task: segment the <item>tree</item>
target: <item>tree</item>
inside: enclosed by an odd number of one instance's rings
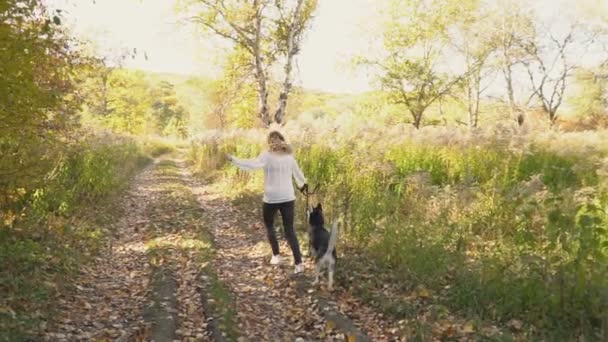
[[[152,105],[152,116],[154,119],[156,125],[156,129],[155,133],[165,135],[172,135],[182,138],[186,137],[185,124],[187,113],[184,107],[179,102],[173,84],[163,80],[156,88],[152,90],[152,98],[154,99]]]
[[[145,79],[143,72],[122,69],[118,69],[110,75],[109,79],[108,106],[109,113],[103,118],[106,124],[115,131],[133,134],[151,134],[158,132],[158,127],[152,109],[154,98],[151,91],[151,87]]]
[[[356,64],[372,67],[376,70],[381,88],[389,94],[389,99],[392,103],[401,105],[406,107],[412,117],[414,127],[419,128],[425,112],[434,102],[447,95],[454,86],[462,82],[468,74],[464,73],[455,75],[446,71],[447,60],[442,58],[446,56],[448,41],[447,32],[459,19],[467,9],[460,6],[456,1],[444,0],[392,0],[387,9],[387,18],[383,30],[383,38],[382,55],[376,58],[360,57],[355,60]]]
[[[527,57],[527,53],[523,47],[523,41],[529,41],[534,34],[534,19],[531,13],[523,8],[513,0],[504,0],[498,3],[498,7],[495,10],[500,20],[495,30],[492,30],[492,40],[497,43],[498,57],[498,64],[504,79],[506,88],[507,102],[511,112],[511,118],[517,114],[517,121],[521,126],[525,119],[521,109],[522,103],[516,98],[515,89],[515,77],[517,65],[522,65],[522,61]]]
[[[605,117],[608,112],[608,71],[606,65],[596,69],[585,69],[581,68],[576,70],[574,74],[574,81],[578,89],[577,93],[569,100],[574,106],[576,112],[581,115],[596,120],[602,117]]]
[[[132,53],[126,49],[122,49],[117,52],[111,52],[105,56],[97,58],[95,65],[96,67],[94,71],[98,77],[100,89],[97,96],[99,96],[99,103],[96,111],[101,115],[106,115],[109,113],[108,106],[108,95],[109,89],[108,84],[111,73],[115,70],[121,68],[125,59]]]
[[[61,27],[61,11],[50,14],[40,2],[35,0],[4,0],[0,7],[0,194],[10,184],[17,186],[24,185],[8,182],[10,177],[18,175],[25,181],[28,174],[35,175],[39,173],[39,167],[47,161],[46,148],[60,137],[69,134],[71,128],[78,124],[79,97],[74,96],[75,88],[72,72],[83,60],[77,50],[73,48],[75,44],[65,33]]]
[[[250,57],[250,61],[257,86],[260,117],[264,126],[270,126],[271,120],[268,99],[269,90],[268,86],[270,69],[280,61],[283,65],[283,80],[274,117],[275,122],[282,123],[288,98],[291,88],[291,78],[293,59],[299,52],[303,36],[312,18],[313,13],[317,5],[317,0],[255,0],[249,1],[227,0],[185,0],[185,10],[197,13],[190,18],[208,31],[244,49]]]
[[[547,29],[539,34],[533,34],[531,41],[524,41],[520,43],[523,49],[527,52],[528,57],[522,61],[526,68],[533,91],[532,96],[536,97],[540,102],[544,113],[547,114],[551,124],[554,124],[557,118],[557,111],[562,104],[566,88],[567,80],[575,66],[569,59],[569,53],[568,48],[573,46],[575,26],[571,26],[568,32],[562,37],[558,38]]]
[[[238,123],[238,127],[251,127],[249,117],[256,114],[251,112],[251,108],[255,107],[255,89],[252,89],[251,65],[247,63],[248,53],[242,48],[238,47],[225,59],[222,70],[222,75],[209,86],[212,107],[209,112],[213,120],[209,120],[208,125],[222,129],[226,128],[231,123]]]
[[[102,117],[110,114],[108,99],[110,88],[109,82],[111,74],[115,71],[121,69],[124,60],[128,57],[131,52],[125,48],[118,51],[106,51],[104,57],[88,57],[89,61],[78,70],[77,77],[79,81],[79,90],[84,98],[84,103],[91,114]],[[93,54],[97,53],[94,48],[89,47],[89,53]]]
[[[476,0],[467,1],[460,4],[467,7],[458,23],[457,22],[450,40],[455,49],[463,56],[465,68],[465,76],[462,83],[464,89],[467,112],[467,125],[471,128],[477,127],[479,122],[479,117],[481,96],[489,86],[481,81],[494,71],[491,67],[488,67],[492,54],[497,50],[498,46],[491,34],[492,28],[496,21],[495,15],[487,9],[480,6],[480,2]]]

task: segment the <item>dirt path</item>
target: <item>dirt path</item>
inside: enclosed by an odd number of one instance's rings
[[[214,264],[219,279],[229,286],[234,299],[237,325],[243,341],[294,341],[300,338],[304,341],[317,340],[325,336],[325,322],[313,307],[310,298],[302,297],[297,294],[296,277],[290,275],[293,267],[269,267],[269,255],[265,241],[253,239],[250,235],[240,229],[240,223],[234,209],[225,201],[208,192],[206,187],[197,186],[193,180],[187,176],[206,214],[208,225],[217,246],[217,252]]]
[[[310,284],[311,264],[307,264],[306,275],[294,276],[291,254],[286,244],[280,243],[285,260],[282,266],[270,266],[269,261],[270,252],[263,227],[254,213],[240,211],[214,190],[212,185],[204,185],[190,176],[182,161],[165,160],[149,167],[139,174],[122,200],[126,210],[124,215],[116,220],[113,237],[104,252],[82,272],[62,298],[53,322],[49,323],[43,339],[50,341],[256,341],[390,341],[398,339],[388,333],[391,329],[382,318],[358,302],[341,288],[330,294],[323,288],[312,288]]]
[[[59,301],[59,306],[53,322],[49,323],[43,339],[50,341],[204,341],[209,340],[200,297],[198,282],[199,271],[195,249],[184,247],[186,242],[193,246],[198,245],[193,235],[194,220],[200,222],[200,217],[184,217],[193,212],[184,197],[192,192],[178,191],[181,178],[171,163],[161,161],[145,169],[135,178],[131,187],[122,199],[125,215],[117,219],[113,232],[114,237],[108,241],[104,252],[85,268]]]
[[[306,271],[304,275],[293,275],[293,259],[289,248],[283,239],[280,244],[281,253],[284,257],[283,265],[273,266],[269,264],[271,254],[264,229],[257,214],[237,209],[211,185],[205,185],[192,179],[186,172],[185,176],[206,213],[208,227],[217,245],[217,253],[214,265],[221,280],[229,285],[234,297],[239,327],[245,341],[330,341],[334,340],[363,341],[399,341],[400,337],[390,332],[398,330],[391,326],[377,313],[361,304],[346,291],[339,289],[330,294],[326,291],[323,282],[319,288],[311,286],[311,275],[314,267],[310,261],[306,261]]]
[[[124,198],[123,203],[128,214],[118,220],[114,228],[115,236],[108,244],[103,254],[97,257],[93,263],[81,271],[72,291],[68,291],[59,301],[59,312],[45,337],[47,341],[73,341],[96,340],[105,338],[116,340],[131,340],[146,331],[146,325],[142,318],[142,313],[147,300],[150,271],[145,243],[145,232],[143,228],[145,221],[146,198],[152,187],[153,166],[146,169],[136,177],[132,186]]]

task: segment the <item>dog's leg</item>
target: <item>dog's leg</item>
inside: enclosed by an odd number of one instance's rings
[[[309,226],[308,233],[309,240],[308,241],[308,257],[313,259],[316,254],[313,243],[313,233],[312,226]]]
[[[335,260],[332,258],[331,258],[328,263],[328,290],[331,291],[333,290],[334,274],[335,264]]]
[[[315,285],[316,285],[319,283],[319,279],[321,271],[321,263],[320,261],[316,263],[315,268],[315,279],[312,284]]]

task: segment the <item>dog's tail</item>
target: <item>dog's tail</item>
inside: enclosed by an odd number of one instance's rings
[[[337,243],[338,233],[338,220],[335,220],[333,224],[329,239],[327,251],[326,250],[326,255],[332,254],[334,250]]]

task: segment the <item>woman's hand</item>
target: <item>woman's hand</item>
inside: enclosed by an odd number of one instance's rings
[[[232,161],[232,156],[228,154],[225,154],[225,158],[229,161]]]
[[[306,183],[299,189],[301,193],[306,194],[308,191],[308,186]]]

